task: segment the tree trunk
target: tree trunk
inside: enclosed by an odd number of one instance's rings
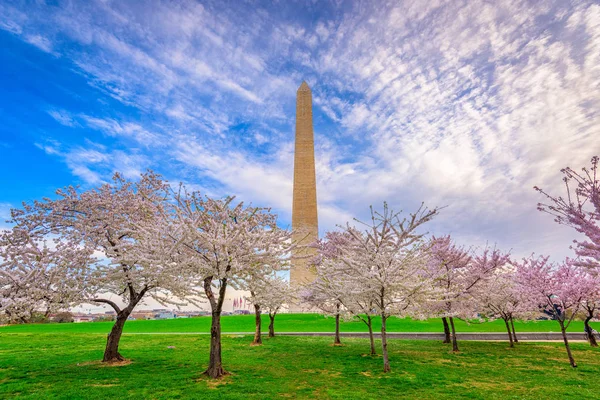
[[[381,316],[382,320],[381,335],[382,347],[382,351],[384,366],[384,372],[390,372],[391,369],[388,356],[387,345],[386,322],[387,318],[383,313]]]
[[[514,343],[518,343],[518,340],[514,326],[514,321],[512,315],[510,316],[510,320],[512,331],[513,339]]]
[[[452,338],[453,352],[459,352],[459,350],[457,340],[455,327],[453,317],[449,317],[450,324],[452,333]]]
[[[225,372],[222,366],[221,347],[221,336],[220,311],[213,311],[211,325],[211,336],[210,351],[209,366],[205,372],[205,374],[212,378],[218,378],[225,374]]]
[[[260,305],[254,305],[255,311],[255,326],[256,324],[254,339],[252,343],[254,345],[260,345],[262,344],[261,331],[261,316]]]
[[[275,337],[274,326],[274,322],[276,314],[269,314],[270,322],[268,329],[269,329],[269,333],[268,337],[270,338]]]
[[[513,340],[512,333],[508,320],[508,318],[503,318],[507,329],[510,345],[511,348],[515,347],[514,346]]]
[[[118,350],[120,340],[123,330],[126,321],[130,314],[126,309],[121,311],[117,315],[116,320],[107,338],[107,342],[102,362],[117,362],[126,360],[120,354]]]
[[[376,351],[375,347],[374,340],[372,325],[372,318],[373,317],[369,316],[367,318],[367,323],[369,332],[370,344],[370,349],[371,355],[376,355]]]
[[[444,338],[443,343],[450,343],[451,341],[451,335],[450,330],[447,319],[446,317],[442,317],[443,326],[444,330]]]
[[[559,320],[560,325],[564,343],[566,348],[570,364],[573,368],[576,368],[577,366],[573,357],[571,351],[566,333],[566,329],[563,321]]]
[[[220,319],[227,286],[227,278],[223,278],[219,280],[219,291],[218,298],[215,298],[212,288],[212,277],[209,277],[204,280],[204,289],[211,306],[212,313],[211,326],[211,338],[209,364],[207,370],[203,373],[212,378],[218,378],[226,374],[222,364],[221,343],[221,328]],[[231,266],[227,266],[226,272],[228,272]]]
[[[340,334],[340,321],[339,323],[340,318],[339,309],[339,304],[338,306],[338,312],[335,317],[335,334],[334,345],[341,345]]]
[[[593,318],[593,312],[588,311],[588,315],[586,317],[585,322],[584,320],[585,332],[586,332],[589,344],[593,347],[598,347],[598,344],[595,337],[591,327],[588,322]]]

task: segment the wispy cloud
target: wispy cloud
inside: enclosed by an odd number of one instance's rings
[[[412,209],[425,200],[429,206],[448,205],[431,229],[439,233],[452,232],[467,243],[497,242],[520,253],[547,251],[558,257],[567,254],[572,233],[555,226],[534,210],[538,199],[530,187],[536,184],[558,192],[560,167],[584,165],[597,149],[592,148],[600,121],[600,6],[592,1],[503,1],[320,3],[298,12],[290,2],[274,7],[216,2],[153,3],[152,8],[132,3],[84,3],[76,7],[0,6],[0,28],[47,51],[59,53],[96,89],[124,105],[118,113],[102,105],[83,113],[58,104],[49,114],[60,123],[85,135],[102,132],[104,150],[90,144],[40,145],[49,154],[62,158],[74,174],[89,183],[100,182],[115,169],[125,169],[131,176],[148,165],[174,179],[195,183],[217,194],[237,194],[245,200],[274,206],[289,218],[292,186],[294,93],[303,78],[313,87],[317,152],[318,193],[322,229],[330,229],[354,216],[364,216],[370,204],[378,205],[387,199],[394,208]]]

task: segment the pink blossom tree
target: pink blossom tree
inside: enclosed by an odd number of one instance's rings
[[[569,226],[585,236],[585,240],[575,240],[575,251],[579,258],[574,262],[578,265],[594,268],[600,268],[600,176],[598,172],[599,156],[594,156],[591,160],[591,168],[583,168],[580,173],[568,167],[561,170],[566,193],[565,197],[552,195],[537,186],[533,188],[544,195],[548,203],[538,203],[538,209],[554,216],[557,223]]]
[[[192,276],[194,284],[202,287],[210,305],[212,315],[209,365],[205,373],[212,378],[218,378],[226,373],[223,367],[221,349],[221,328],[220,319],[226,291],[229,286],[239,289],[245,277],[275,259],[284,259],[288,257],[291,246],[291,232],[277,228],[277,216],[271,213],[269,209],[246,206],[242,203],[234,204],[233,196],[217,200],[205,197],[197,192],[187,193],[183,190],[177,194],[175,203],[178,222],[185,228],[182,241],[187,253],[186,264]]]
[[[429,317],[433,315],[441,315],[444,331],[444,339],[443,343],[452,343],[453,337],[448,320],[453,318],[442,311],[451,307],[452,303],[448,304],[442,300],[455,297],[457,294],[454,286],[456,271],[466,268],[472,257],[469,250],[454,244],[450,236],[448,235],[441,237],[432,237],[430,244],[428,261],[426,267],[425,272],[433,284],[436,295],[433,299],[420,305],[423,309],[422,315]]]
[[[567,337],[566,331],[582,306],[582,302],[589,298],[591,286],[589,281],[587,272],[567,261],[559,265],[554,265],[549,262],[547,257],[531,257],[516,264],[517,281],[523,298],[531,312],[540,313],[544,311],[550,314],[559,323],[570,364],[573,368],[577,366],[572,354]]]
[[[459,351],[454,320],[455,318],[466,319],[477,318],[478,311],[472,298],[477,288],[482,282],[493,274],[496,269],[507,264],[509,260],[509,256],[496,249],[485,248],[480,254],[455,245],[449,236],[439,238],[433,238],[426,269],[426,273],[433,283],[435,297],[425,304],[430,316],[434,315],[448,318],[450,324],[452,344],[454,353]]]
[[[591,270],[581,266],[577,263],[571,262],[572,265],[579,266],[584,270],[580,271],[583,275],[580,283],[582,286],[582,291],[585,295],[582,300],[582,309],[585,313],[584,322],[584,327],[589,344],[593,347],[599,347],[595,336],[594,331],[590,325],[590,321],[600,312],[600,276],[596,270]]]

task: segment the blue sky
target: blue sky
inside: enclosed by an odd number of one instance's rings
[[[593,154],[600,154],[600,4],[590,1],[442,1],[412,2],[206,1],[104,1],[0,1],[0,218],[21,202],[52,195],[56,188],[75,183],[85,188],[100,184],[118,170],[132,178],[148,168],[214,196],[233,194],[246,201],[275,208],[284,226],[289,223],[291,210],[295,91],[304,78],[311,86],[313,94],[320,227],[323,232],[354,217],[364,217],[370,204],[381,205],[385,199],[396,209],[412,210],[423,201],[430,206],[447,206],[429,230],[437,234],[452,233],[461,243],[478,246],[495,243],[519,256],[533,252],[549,254],[556,259],[568,255],[573,233],[535,210],[540,197],[531,189],[535,184],[558,193],[561,189],[559,168],[585,166]]]

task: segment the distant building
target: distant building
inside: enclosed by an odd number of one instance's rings
[[[174,315],[173,311],[168,310],[164,310],[159,312],[154,315],[154,319],[160,320],[161,319],[171,319],[175,318],[175,313]]]

